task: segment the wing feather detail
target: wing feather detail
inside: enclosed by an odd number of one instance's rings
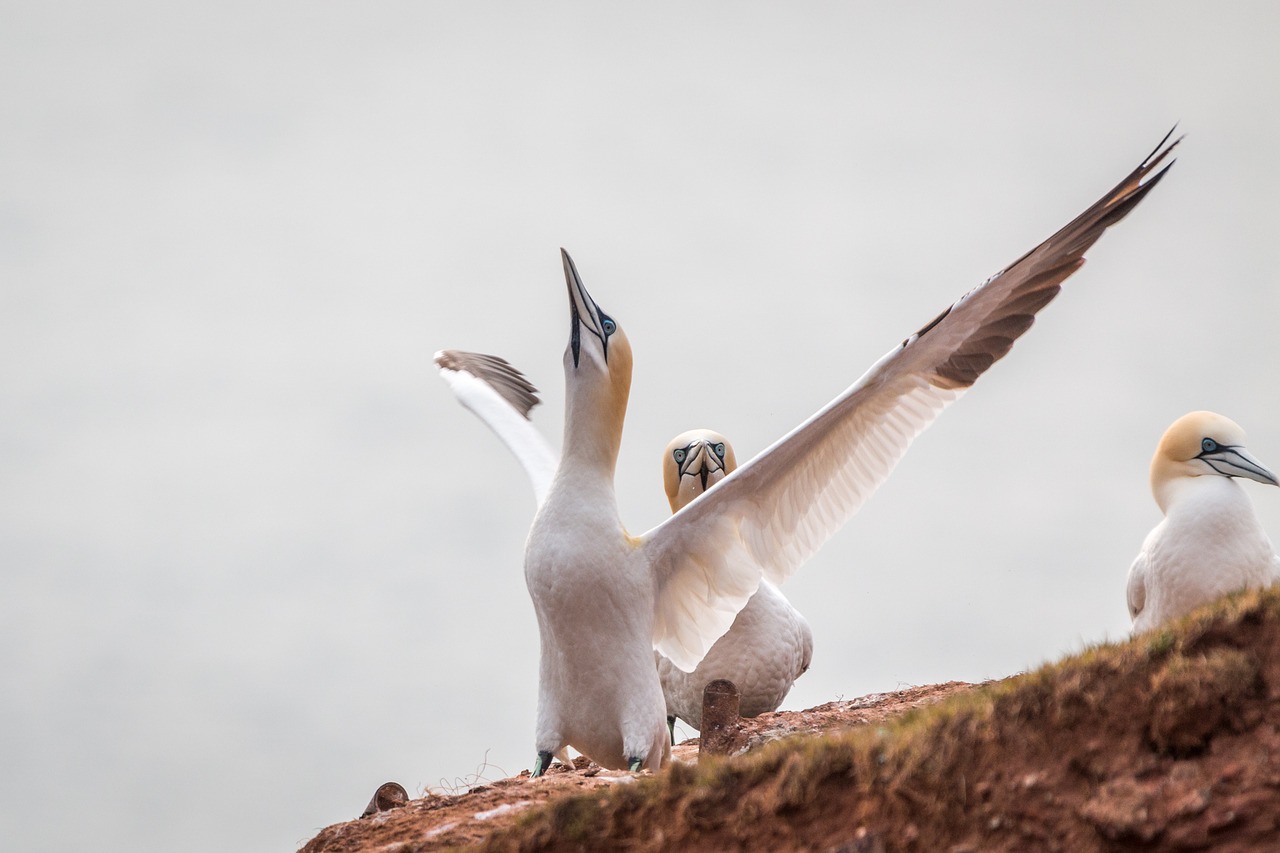
[[[1010,349],[1033,324],[1035,315],[1057,295],[1063,282],[1084,263],[1083,253],[1142,200],[1173,163],[1155,171],[1181,140],[1170,141],[1172,129],[1154,151],[1114,188],[1058,232],[971,291],[883,357],[851,387],[809,419],[641,538],[658,583],[654,646],[682,669],[690,672],[713,642],[724,634],[763,576],[776,583],[784,581],[853,515],[890,474],[916,436]]]
[[[1145,541],[1143,547],[1131,566],[1126,585],[1126,600],[1131,620],[1136,620],[1145,608],[1146,588],[1146,571],[1148,559],[1147,552],[1147,544]]]
[[[534,492],[537,504],[541,506],[558,465],[558,455],[531,423],[528,413],[540,402],[534,386],[506,360],[496,356],[457,350],[443,350],[435,354],[435,361],[442,377],[450,387],[460,404],[472,412],[496,434],[524,468]]]

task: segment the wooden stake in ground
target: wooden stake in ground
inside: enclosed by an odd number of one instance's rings
[[[405,789],[399,784],[395,782],[388,782],[379,787],[360,818],[365,818],[380,812],[402,807],[408,802],[408,795]]]
[[[739,727],[740,693],[735,684],[727,679],[717,679],[708,683],[704,689],[699,746],[699,755],[728,755],[733,749]]]

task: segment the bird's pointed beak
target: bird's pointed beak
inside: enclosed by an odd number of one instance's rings
[[[1280,479],[1242,446],[1227,446],[1210,453],[1202,453],[1199,457],[1218,473],[1226,476],[1246,478],[1269,485],[1280,486]]]
[[[584,328],[601,339],[605,346],[605,353],[607,361],[607,340],[602,333],[599,309],[582,282],[573,260],[565,249],[561,248],[562,261],[569,298],[571,313],[571,336],[570,343],[575,368],[579,366],[582,342],[581,335]]]
[[[703,492],[707,489],[710,478],[718,472],[723,474],[723,466],[712,451],[709,442],[700,441],[690,446],[686,458],[679,471],[681,477],[694,476],[699,480]]]

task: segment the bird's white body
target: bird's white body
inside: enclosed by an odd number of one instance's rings
[[[750,717],[775,710],[780,706],[797,678],[809,668],[813,651],[813,636],[809,624],[774,584],[763,579],[756,593],[739,613],[728,632],[714,644],[692,673],[682,671],[668,659],[654,652],[668,715],[677,717],[700,729],[704,686],[714,679],[728,679],[738,687],[740,698],[740,715]]]
[[[1150,630],[1232,591],[1269,586],[1280,577],[1280,561],[1237,475],[1274,483],[1273,477],[1243,450],[1243,433],[1233,422],[1211,413],[1197,412],[1178,420],[1165,435],[1152,463],[1152,487],[1166,517],[1150,532],[1130,569],[1127,586],[1127,599],[1135,632]],[[1222,471],[1235,470],[1226,475],[1206,462],[1218,458],[1201,451],[1201,441],[1213,441],[1219,457],[1229,450],[1236,461],[1232,468],[1216,463]]]
[[[652,655],[652,616],[655,606],[652,570],[619,521],[611,482],[603,484],[582,472],[561,470],[536,518],[526,546],[525,577],[538,619],[541,647],[536,743],[539,751],[557,754],[568,744],[607,768],[625,769],[631,757],[643,757],[655,771],[670,753],[661,686],[654,675]]]
[[[1183,482],[1167,516],[1149,533],[1130,571],[1129,588],[1143,587],[1145,604],[1133,621],[1134,632],[1151,629],[1232,591],[1268,586],[1276,580],[1280,567],[1273,546],[1258,520],[1248,495],[1236,480],[1206,475]]]

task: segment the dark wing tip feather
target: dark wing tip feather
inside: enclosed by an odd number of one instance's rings
[[[966,388],[974,384],[979,376],[1010,351],[1015,341],[1034,324],[1034,313],[1012,313],[1004,315],[997,321],[984,325],[980,332],[981,337],[971,337],[935,369],[935,375],[942,380],[941,386],[951,388]]]
[[[998,347],[988,352],[973,352],[966,354],[955,353],[948,360],[937,367],[932,383],[940,387],[950,389],[964,389],[973,385],[981,375],[987,371],[1012,345],[1011,339],[1001,351]]]
[[[943,325],[964,302],[966,315],[982,317],[933,370],[938,385],[951,388],[966,388],[1012,348],[1013,342],[1032,326],[1035,314],[1058,294],[1062,282],[1084,264],[1084,254],[1107,228],[1124,218],[1168,172],[1175,160],[1156,171],[1184,137],[1171,140],[1176,124],[1138,167],[1089,208],[1056,233],[922,328],[908,344]]]
[[[1174,124],[1158,144],[1143,161],[1143,166],[1153,166],[1180,142],[1185,138],[1185,134],[1178,137],[1158,159],[1156,156],[1161,151],[1177,129],[1179,122],[1175,122]]]
[[[1092,246],[1106,229],[1123,219],[1158,184],[1173,165],[1174,160],[1153,173],[1178,145],[1184,137],[1167,142],[1172,135],[1172,129],[1153,152],[1136,168],[1086,211],[1023,257],[1018,262],[1048,257],[1079,257]]]
[[[1061,288],[1057,284],[1026,293],[1015,298],[1009,302],[1007,310],[1013,314],[1024,314],[1033,316],[1057,296]]]
[[[435,362],[440,369],[467,372],[484,381],[523,417],[529,420],[529,412],[541,402],[537,395],[537,389],[515,368],[502,357],[458,350],[442,350],[435,355]]]

